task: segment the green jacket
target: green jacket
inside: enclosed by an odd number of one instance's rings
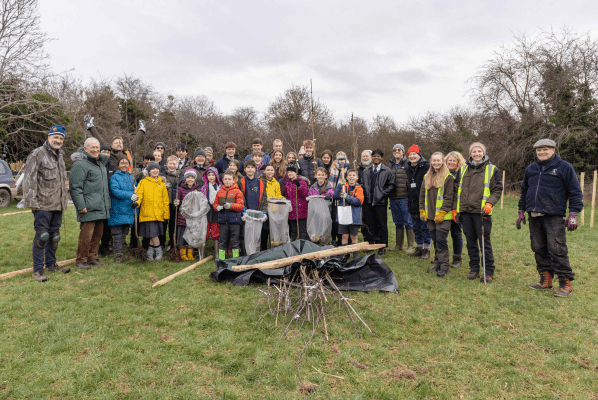
[[[109,191],[106,165],[110,159],[101,154],[97,160],[84,152],[83,148],[80,148],[70,156],[73,161],[70,174],[70,191],[73,202],[77,210],[77,222],[85,222],[108,219],[111,202]],[[78,212],[87,207],[87,213],[83,214]]]

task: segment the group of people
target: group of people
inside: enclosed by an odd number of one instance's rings
[[[125,239],[135,223],[149,260],[161,260],[165,250],[178,245],[183,259],[194,260],[194,251],[184,239],[186,222],[179,209],[186,196],[193,192],[202,192],[209,204],[207,239],[213,239],[216,258],[224,259],[229,251],[235,258],[243,253],[243,213],[250,209],[266,213],[269,199],[287,199],[291,204],[288,225],[291,240],[309,240],[306,226],[309,199],[316,195],[331,202],[332,244],[338,247],[357,242],[359,229],[365,241],[388,245],[387,211],[389,206],[396,229],[396,250],[402,250],[407,237],[407,254],[426,260],[431,260],[430,247],[434,245],[433,266],[427,271],[441,277],[461,265],[464,233],[469,259],[468,279],[489,283],[493,281],[495,267],[491,241],[493,207],[500,198],[503,186],[500,170],[490,162],[485,146],[479,142],[471,144],[467,161],[459,152],[433,153],[429,161],[424,158],[420,147],[414,144],[407,149],[401,144],[394,145],[391,159],[385,163],[383,150],[363,150],[358,168],[352,168],[345,153],[326,150],[318,158],[314,153],[314,141],[304,140],[301,154],[283,152],[282,140],[274,140],[272,152],[264,153],[261,138],[254,139],[250,154],[241,162],[234,142],[226,142],[224,155],[215,162],[213,149],[198,147],[188,159],[185,144],[178,144],[175,155],[165,157],[165,143],[156,142],[155,151],[144,156],[141,174],[133,177],[133,156],[147,128],[142,120],[128,150],[124,150],[122,137],[116,137],[108,144],[99,133],[89,115],[84,120],[91,135],[71,157],[70,193],[80,224],[76,267],[84,270],[103,263],[98,259],[101,241],[104,246],[112,245],[116,262],[122,262]],[[550,289],[555,273],[560,280],[555,296],[568,297],[574,275],[568,261],[565,231],[577,229],[577,214],[583,207],[581,190],[572,166],[555,154],[556,144],[549,138],[535,143],[536,159],[526,170],[519,205],[518,227],[528,212],[532,249],[535,253],[540,283],[529,286],[534,289]],[[33,210],[35,234],[33,245],[33,278],[42,282],[48,280],[43,269],[69,271],[56,265],[55,252],[60,239],[59,230],[68,201],[64,152],[61,148],[66,132],[62,125],[50,128],[46,143],[32,152],[27,159],[24,186],[25,206]],[[268,248],[269,225],[264,223],[261,235],[261,250]],[[449,232],[453,243],[453,259],[450,263],[448,240]],[[138,239],[133,228],[129,246],[134,246]],[[350,206],[350,218],[339,218]],[[564,219],[568,201],[570,215]]]

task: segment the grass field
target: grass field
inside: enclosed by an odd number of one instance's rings
[[[527,228],[515,230],[516,198],[505,199],[505,210],[495,209],[492,239],[497,265],[494,282],[487,286],[465,278],[469,268],[453,269],[444,280],[426,272],[431,264],[393,251],[383,257],[397,277],[400,293],[350,293],[369,308],[356,309],[375,333],[364,332],[360,342],[350,320],[333,312],[328,322],[330,342],[318,334],[301,364],[295,365],[303,344],[300,332],[292,332],[280,342],[271,359],[267,359],[277,338],[254,310],[258,294],[256,287],[235,287],[228,283],[216,284],[207,277],[216,266],[212,261],[160,288],[152,290],[152,275],[160,279],[191,263],[113,264],[105,257],[106,265],[87,271],[74,270],[67,274],[50,273],[50,282],[39,284],[28,275],[0,281],[0,398],[123,399],[295,399],[395,399],[399,398],[478,399],[532,398],[553,399],[598,399],[598,276],[596,271],[598,228],[590,229],[589,224],[567,235],[571,260],[577,278],[573,283],[573,294],[567,299],[553,298],[552,291],[536,292],[526,287],[538,280]],[[31,266],[32,214],[0,217],[0,273]],[[73,210],[70,206],[65,219],[67,234],[58,251],[59,259],[74,258],[78,229]],[[317,390],[304,396],[299,382],[318,384]],[[316,370],[345,378],[326,376]],[[16,211],[14,204],[3,212]]]

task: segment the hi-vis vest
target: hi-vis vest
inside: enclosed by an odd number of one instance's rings
[[[124,152],[129,162],[129,165],[128,172],[131,173],[133,172],[133,159],[132,155],[129,150],[125,150]]]
[[[447,174],[444,179],[442,187],[438,189],[438,190],[436,199],[435,210],[437,214],[440,210],[443,204],[443,199],[444,189],[446,182],[447,179],[450,174]],[[425,189],[425,209],[426,215],[427,217],[428,205],[428,189]],[[451,220],[453,219],[452,214],[452,212],[447,212],[444,218],[444,220]]]
[[[491,194],[490,189],[490,180],[494,174],[495,166],[489,163],[485,167],[484,185],[484,189],[483,196],[481,204],[481,209],[483,209],[485,205]],[[458,193],[457,207],[456,209],[459,214],[460,210],[460,204],[462,189],[462,184],[464,175],[469,165],[464,165],[466,166],[461,167],[460,174],[460,180],[459,184]],[[488,214],[492,216],[492,211]]]

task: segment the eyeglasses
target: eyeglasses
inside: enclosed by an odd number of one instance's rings
[[[397,152],[402,151],[401,149],[393,149],[393,152]]]

